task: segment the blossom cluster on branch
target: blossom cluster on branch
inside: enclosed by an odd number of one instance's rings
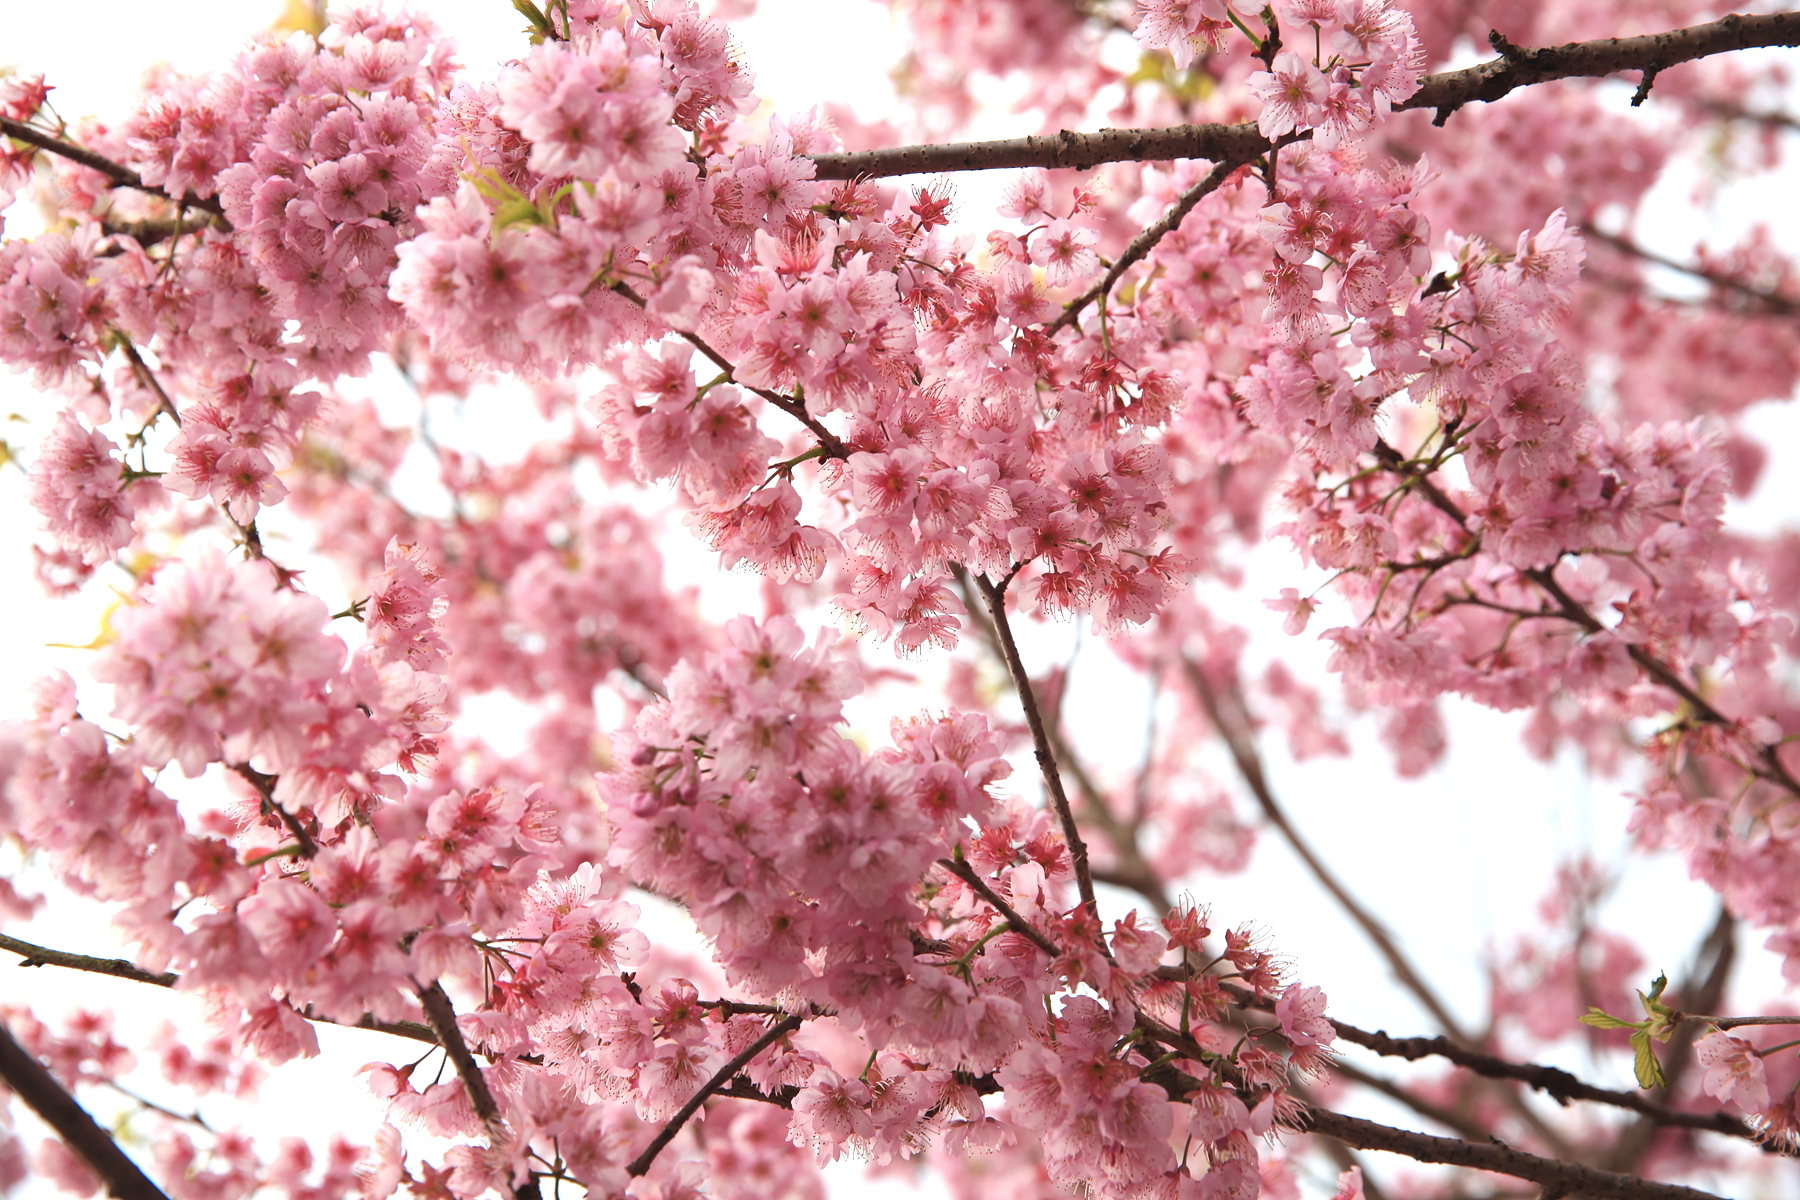
[[[35,193],[54,228],[0,243],[0,357],[47,398],[29,481],[45,587],[121,586],[90,667],[104,700],[65,675],[43,681],[7,737],[0,823],[61,887],[111,906],[131,963],[4,939],[29,964],[99,971],[203,997],[213,1041],[159,1043],[169,1086],[247,1095],[263,1069],[318,1052],[319,1022],[427,1044],[424,1057],[365,1069],[392,1119],[362,1145],[266,1147],[130,1092],[131,1054],[97,1015],[54,1028],[8,1009],[0,1077],[58,1133],[34,1148],[0,1128],[0,1185],[36,1171],[69,1190],[221,1200],[279,1186],[291,1196],[541,1197],[545,1183],[640,1199],[817,1195],[826,1162],[929,1159],[962,1191],[1224,1200],[1296,1196],[1310,1128],[1334,1148],[1337,1200],[1384,1195],[1351,1146],[1496,1172],[1575,1195],[1704,1196],[1676,1180],[1778,1171],[1693,1134],[1800,1146],[1794,1045],[1744,1031],[1798,1019],[1721,1017],[1736,921],[1763,929],[1789,980],[1800,980],[1800,709],[1790,682],[1800,630],[1794,538],[1751,538],[1724,521],[1764,461],[1737,416],[1800,383],[1799,292],[1767,229],[1688,265],[1703,297],[1662,296],[1629,225],[1672,150],[1582,78],[1639,70],[1639,92],[1699,124],[1734,120],[1719,97],[1781,80],[1727,52],[1800,43],[1800,13],[1723,16],[1701,0],[1657,6],[1515,4],[1491,39],[1476,6],[1365,0],[913,0],[902,10],[920,135],[957,133],[981,73],[1016,72],[1046,129],[1100,112],[1147,127],[956,147],[960,167],[1044,155],[1009,180],[997,220],[960,224],[947,181],[881,183],[930,148],[884,146],[846,111],[758,116],[751,72],[722,22],[684,0],[515,0],[531,38],[491,81],[467,79],[423,10],[356,2],[200,76],[157,71],[124,119],[65,122],[40,77],[0,79],[0,201]],[[1542,910],[1547,930],[1495,966],[1492,1028],[1466,1029],[1286,817],[1263,766],[1259,727],[1278,720],[1295,758],[1348,752],[1336,711],[1377,709],[1400,775],[1422,774],[1444,754],[1449,696],[1530,714],[1528,744],[1636,771],[1638,842],[1680,850],[1725,906],[1704,970],[1639,994],[1643,1019],[1619,1017],[1645,964],[1625,938],[1594,931],[1595,871],[1571,866]],[[1245,865],[1254,836],[1197,745],[1215,735],[1258,806],[1441,1028],[1441,1042],[1374,1035],[1328,1017],[1324,992],[1243,922],[1221,929],[1177,888]],[[1014,623],[1073,615],[1172,693],[1135,784],[1090,772],[1060,714],[1067,673],[1028,670]],[[1278,660],[1259,673],[1207,599],[1267,535],[1293,547],[1292,585],[1269,601],[1292,636],[1326,613],[1337,704]],[[722,564],[762,574],[764,613],[715,624],[664,578],[651,487]],[[902,674],[818,626],[824,609],[907,660],[953,662],[944,706],[895,720],[885,746],[851,729],[845,702]],[[1632,1054],[1645,1099],[1514,1059],[1575,1033]],[[512,404],[534,443],[513,462],[440,439],[431,420],[446,398],[465,411]],[[109,1087],[167,1124],[145,1177],[74,1100]],[[1388,1094],[1461,1140],[1380,1127],[1327,1109],[1352,1083]],[[462,705],[500,691],[538,718],[521,753],[497,752]],[[1335,1058],[1345,1042],[1470,1073],[1405,1087]],[[1515,1085],[1636,1113],[1637,1127],[1547,1119]],[[685,910],[707,952],[653,942],[640,925],[650,898]],[[396,367],[420,417],[401,426],[356,377]],[[352,600],[333,615],[293,548],[335,561]],[[1146,160],[1178,125],[1211,157]],[[1035,759],[1042,805],[1007,787],[1019,751]],[[1499,57],[1434,75],[1473,33]],[[0,880],[0,913],[24,917],[41,901]],[[971,651],[993,658],[1013,699],[978,679]],[[1123,45],[1141,60],[1130,77],[1103,65]],[[400,1127],[449,1143],[429,1162]]]

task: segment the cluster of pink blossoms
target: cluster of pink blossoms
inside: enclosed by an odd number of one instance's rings
[[[847,1079],[819,1054],[781,1059],[751,1078],[794,1087],[796,1122],[827,1159],[850,1143],[882,1158],[915,1154],[934,1130],[951,1150],[997,1144],[1017,1125],[1041,1137],[1051,1178],[1111,1196],[1203,1183],[1202,1195],[1234,1195],[1258,1177],[1254,1142],[1286,1104],[1290,1068],[1318,1070],[1334,1037],[1318,989],[1281,984],[1271,957],[1239,930],[1226,936],[1226,973],[1273,1003],[1275,1022],[1250,1044],[1208,1023],[1224,1012],[1218,974],[1157,971],[1168,950],[1197,957],[1210,930],[1192,909],[1171,914],[1160,933],[1127,916],[1103,936],[1092,912],[1059,896],[1071,873],[1067,849],[1043,828],[1044,816],[998,806],[988,789],[1009,772],[986,725],[974,716],[895,724],[896,747],[865,757],[834,727],[856,682],[824,641],[809,651],[793,622],[736,620],[728,627],[733,648],[670,676],[670,702],[645,709],[605,790],[617,829],[614,863],[658,893],[681,899],[706,934],[731,983],[827,1013],[878,1051],[879,1081]],[[1128,1034],[1145,1019],[1193,1031],[1193,1060],[1175,1064],[1192,1093],[1177,1105],[1162,1082],[1145,1082],[1146,1059]],[[686,1050],[655,1050],[641,1029],[622,1044],[603,1032],[592,1052],[603,1069],[644,1072],[673,1054],[696,1081],[705,1073]],[[963,1073],[992,1075],[1007,1099],[1002,1124],[988,1116]],[[999,923],[992,893],[1061,946],[1054,957],[1016,925]],[[1205,1153],[1178,1165],[1169,1138],[1176,1120],[1189,1122]]]
[[[1189,585],[1199,573],[1227,581],[1273,500],[1304,562],[1329,569],[1354,622],[1327,632],[1351,702],[1378,706],[1403,775],[1443,753],[1442,695],[1534,711],[1530,741],[1616,755],[1616,730],[1665,714],[1635,832],[1674,847],[1800,971],[1800,825],[1793,823],[1792,551],[1723,533],[1724,498],[1754,473],[1754,447],[1693,421],[1793,387],[1800,339],[1742,334],[1793,303],[1790,273],[1758,271],[1766,239],[1700,260],[1713,303],[1699,314],[1644,299],[1633,260],[1594,221],[1637,206],[1664,152],[1583,94],[1455,117],[1481,133],[1440,151],[1421,114],[1393,114],[1462,28],[1438,10],[1412,17],[1383,0],[1144,1],[1135,33],[1186,81],[1152,95],[1097,65],[1098,28],[1053,0],[914,5],[913,24],[981,69],[1022,68],[1039,111],[1083,121],[1102,82],[1161,124],[1216,117],[1294,141],[1218,186],[1092,309],[1082,297],[1126,243],[1205,177],[1201,163],[1114,169],[1105,188],[1025,173],[985,239],[952,231],[947,188],[816,181],[813,156],[840,148],[831,121],[814,115],[749,130],[750,82],[720,23],[675,0],[547,4],[548,32],[490,86],[457,84],[447,45],[424,17],[362,5],[337,13],[319,37],[264,38],[217,75],[159,75],[130,119],[72,131],[165,196],[128,192],[88,165],[53,168],[72,230],[0,245],[0,359],[70,396],[35,461],[30,495],[56,541],[45,566],[80,578],[158,533],[225,518],[255,555],[263,510],[289,501],[356,581],[367,642],[350,652],[290,571],[208,555],[161,565],[117,617],[94,674],[113,686],[121,738],[80,715],[67,679],[42,685],[7,794],[13,823],[70,886],[116,903],[145,963],[178,970],[242,1051],[278,1062],[316,1048],[309,1019],[415,1021],[435,980],[456,986],[492,1112],[466,1078],[378,1065],[369,1076],[398,1119],[461,1144],[415,1174],[392,1128],[367,1152],[334,1148],[316,1189],[436,1195],[518,1189],[547,1162],[594,1190],[668,1200],[694,1194],[703,1157],[724,1196],[807,1192],[806,1158],[1008,1150],[1033,1178],[1106,1196],[1247,1197],[1282,1177],[1257,1140],[1298,1118],[1292,1082],[1327,1065],[1323,993],[1291,983],[1241,929],[1217,948],[1193,907],[1112,922],[1070,897],[1076,855],[1048,816],[1000,800],[1005,731],[976,710],[897,724],[892,747],[865,752],[841,728],[857,668],[782,614],[709,632],[662,586],[646,520],[583,500],[581,469],[676,484],[687,522],[723,559],[767,574],[770,611],[828,602],[907,651],[954,645],[964,616],[951,581],[997,587],[1038,614],[1090,613],[1103,631],[1149,630],[1128,654],[1199,689],[1249,688],[1303,756],[1348,744],[1280,663],[1255,676]],[[511,467],[433,445],[451,514],[422,517],[392,494],[405,436],[328,388],[384,351],[470,404],[475,371],[520,372],[563,424]],[[1186,744],[1154,755],[1138,797],[1090,796],[1096,863],[1153,897],[1193,867],[1237,868],[1252,837]],[[262,1168],[227,1134],[206,1151],[171,1137],[159,1162],[183,1200],[213,1200],[312,1170],[299,1149]],[[1781,1133],[1795,1130],[1792,1081],[1723,1031],[1700,1043],[1705,1089]],[[1549,1037],[1588,968],[1577,949],[1510,958],[1506,1020]],[[493,688],[545,706],[530,753],[512,762],[450,731],[454,697]],[[685,962],[637,933],[628,880],[686,904],[716,963]],[[729,1094],[780,1107],[712,1106],[677,1150],[639,1170],[660,1125],[732,1060]],[[224,775],[233,802],[210,808],[162,790],[167,766]],[[0,110],[49,130],[42,81],[0,81]],[[635,730],[599,747],[596,692],[618,682]],[[948,127],[969,86],[922,68],[918,81]],[[1600,976],[1615,990],[1637,961],[1625,942],[1596,938]],[[1690,376],[1730,350],[1745,396]],[[1290,587],[1275,604],[1297,634],[1321,601]],[[0,144],[0,199],[23,186],[24,151]],[[1217,706],[1184,696],[1181,730],[1219,726]],[[1633,287],[1606,293],[1579,273],[1596,258]],[[1594,358],[1620,360],[1612,399],[1587,378]],[[206,1089],[218,1072],[178,1062],[166,1073]],[[1544,40],[1567,26],[1521,5]]]

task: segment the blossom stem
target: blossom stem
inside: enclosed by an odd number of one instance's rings
[[[709,1097],[729,1085],[753,1059],[782,1037],[799,1029],[806,1018],[800,1014],[792,1014],[774,1025],[717,1071],[664,1125],[644,1149],[626,1168],[628,1175],[638,1177],[647,1173],[654,1160]]]
[[[976,574],[974,579],[987,605],[1005,662],[1022,705],[1047,793],[1070,852],[1080,899],[1098,923],[1099,915],[1086,845],[1079,832],[1063,784],[1054,753],[1030,680],[1018,651],[1005,610],[1005,583],[996,584],[984,574]]]
[[[0,1079],[52,1128],[67,1147],[103,1182],[108,1192],[118,1200],[168,1200],[167,1196],[117,1144],[36,1058],[19,1045],[5,1025],[0,1022]]]

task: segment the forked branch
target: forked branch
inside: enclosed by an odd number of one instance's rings
[[[774,1024],[762,1035],[724,1065],[669,1119],[645,1148],[626,1168],[629,1176],[638,1177],[646,1173],[658,1155],[709,1097],[726,1089],[753,1059],[781,1038],[799,1029],[805,1018],[798,1014],[793,1014]]]

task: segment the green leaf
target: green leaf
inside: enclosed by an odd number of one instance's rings
[[[1665,1076],[1655,1056],[1650,1036],[1641,1031],[1633,1034],[1630,1040],[1635,1052],[1634,1067],[1635,1074],[1640,1087],[1647,1089],[1660,1088],[1665,1084]]]
[[[521,197],[503,200],[495,208],[492,227],[494,232],[518,224],[546,226],[552,223],[541,209],[527,198]]]
[[[1641,1026],[1649,1036],[1667,1043],[1679,1021],[1676,1012],[1667,1005],[1661,1003],[1659,999],[1667,985],[1666,975],[1659,974],[1648,993],[1639,992],[1640,1003],[1648,1018]]]
[[[1626,1021],[1611,1015],[1596,1007],[1590,1007],[1588,1012],[1579,1018],[1581,1023],[1593,1027],[1605,1029],[1638,1029],[1641,1024]]]
[[[529,0],[511,0],[512,6],[530,22],[531,29],[524,31],[531,35],[531,41],[533,45],[541,44],[544,38],[550,35],[551,29],[548,17]]]

